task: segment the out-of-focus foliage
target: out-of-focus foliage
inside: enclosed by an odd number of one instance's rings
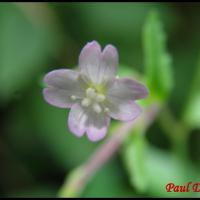
[[[130,175],[130,181],[132,185],[136,187],[138,191],[144,192],[147,188],[146,172],[145,163],[145,158],[144,149],[145,141],[140,137],[144,137],[142,133],[140,132],[137,133],[135,132],[129,143],[125,145],[124,150],[124,161],[127,167],[127,169]]]
[[[171,59],[170,55],[167,53],[166,48],[166,36],[163,30],[162,24],[161,24],[159,20],[156,12],[152,12],[147,19],[146,23],[144,27],[143,37],[144,49],[145,72],[145,79],[146,77],[147,84],[150,90],[150,94],[161,100],[165,100],[168,97],[173,86]]]
[[[103,167],[96,175],[92,181],[88,184],[84,192],[83,193],[83,197],[117,197],[115,196],[122,197],[126,196],[129,197],[136,197],[138,196],[134,190],[129,186],[124,178],[124,175],[121,169],[119,161],[114,161],[112,160],[108,165]]]
[[[124,160],[127,167],[127,170],[130,175],[130,181],[133,186],[137,188],[139,192],[143,193],[147,193],[153,196],[158,197],[173,197],[177,196],[179,197],[184,196],[182,197],[190,196],[197,197],[198,194],[190,191],[189,193],[167,193],[165,189],[166,184],[170,183],[174,183],[178,185],[189,182],[188,180],[195,180],[199,175],[198,169],[193,166],[189,163],[184,160],[178,158],[171,153],[169,153],[154,147],[148,143],[144,137],[140,132],[135,134],[132,138],[129,138],[130,141],[125,145],[124,150]]]
[[[128,197],[132,196],[147,197],[189,196],[197,197],[200,193],[167,193],[165,187],[167,183],[184,184],[190,181],[198,181],[200,162],[200,123],[199,106],[200,64],[196,65],[199,58],[200,40],[199,14],[200,10],[200,4],[187,4],[188,6],[176,3],[22,3],[1,3],[0,8],[0,115],[1,120],[0,133],[0,197],[16,196],[21,197],[52,197],[57,195],[67,175],[81,164],[87,161],[89,157],[103,141],[97,144],[89,142],[86,137],[78,138],[71,134],[67,126],[68,110],[56,108],[46,103],[43,98],[42,93],[43,84],[42,80],[44,75],[51,70],[65,67],[72,68],[77,67],[79,51],[88,41],[96,40],[103,46],[110,43],[116,46],[119,52],[119,59],[120,63],[118,71],[120,77],[128,76],[146,83],[150,91],[149,98],[140,102],[144,109],[157,100],[162,101],[161,106],[170,110],[179,130],[166,120],[165,126],[159,122],[163,116],[167,119],[165,112],[161,110],[162,115],[158,115],[151,127],[146,130],[142,126],[132,131],[120,150],[113,158],[94,175],[82,193],[81,197]],[[109,130],[109,135],[115,134],[114,129],[119,125],[119,121],[113,121]],[[188,156],[183,157],[181,152],[188,151]],[[167,137],[174,134],[174,137]]]
[[[0,97],[1,101],[8,101],[14,97],[18,96],[22,90],[26,88],[31,82],[34,76],[43,71],[45,67],[45,63],[48,54],[52,48],[57,48],[57,44],[59,43],[59,38],[54,39],[55,35],[54,34],[55,30],[48,23],[45,19],[39,19],[42,21],[34,22],[34,19],[35,16],[33,12],[37,12],[37,8],[26,7],[27,10],[24,10],[24,7],[20,4],[1,4],[0,9],[0,49]]]
[[[197,196],[199,195],[191,191],[188,193],[167,193],[163,187],[163,183],[169,183],[174,182],[178,185],[185,183],[189,180],[194,180],[200,173],[189,161],[182,159],[175,154],[162,151],[148,144],[144,135],[143,127],[139,130],[133,130],[133,136],[129,138],[127,144],[124,145],[124,158],[125,164],[130,175],[130,183],[142,193],[146,192],[151,195],[159,197],[160,196],[166,197],[173,196]],[[144,28],[144,43],[146,67],[145,74],[150,91],[151,96],[149,98],[149,102],[155,102],[155,97],[166,102],[170,95],[173,85],[172,71],[169,54],[166,53],[165,46],[165,36],[163,30],[161,29],[162,25],[159,21],[157,13],[153,12],[149,16]],[[199,72],[197,74],[193,84],[190,98],[194,101],[196,101],[196,95],[198,95]],[[194,116],[199,120],[198,116],[195,114],[195,110],[190,111],[190,115],[187,114],[188,117]],[[190,102],[190,106],[197,111],[198,108],[194,102]],[[189,134],[182,131],[182,138],[188,138],[183,134]],[[170,139],[174,140],[177,138],[170,135]],[[181,133],[175,132],[173,134],[179,134]],[[180,146],[174,149],[182,148]],[[180,143],[175,143],[175,145]]]

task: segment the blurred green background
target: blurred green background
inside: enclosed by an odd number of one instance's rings
[[[55,197],[65,178],[71,170],[83,163],[103,141],[98,143],[92,143],[85,138],[77,138],[70,133],[67,126],[67,117],[68,111],[51,106],[44,101],[42,94],[43,85],[42,80],[44,75],[51,70],[64,67],[73,68],[77,66],[80,49],[89,41],[96,40],[103,46],[110,43],[117,47],[120,57],[119,75],[128,75],[134,77],[135,71],[141,74],[151,92],[148,100],[144,100],[145,106],[157,100],[163,109],[148,130],[138,130],[128,138],[118,153],[103,167],[98,171],[81,194],[82,197],[126,197],[135,196],[146,197],[190,196],[195,197],[200,196],[198,192],[182,193],[167,193],[165,187],[167,183],[186,184],[190,181],[195,182],[200,182],[200,45],[200,3],[195,3],[0,3],[0,116],[1,120],[0,133],[0,197],[20,196],[39,197]],[[156,17],[150,14],[156,12]],[[110,125],[113,127],[119,122]],[[153,67],[156,62],[157,68]],[[166,41],[162,38],[166,37]]]

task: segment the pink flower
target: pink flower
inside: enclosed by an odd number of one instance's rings
[[[80,54],[79,59],[79,69],[76,71],[68,69],[63,69],[51,71],[44,77],[44,81],[48,86],[43,90],[44,98],[50,104],[62,108],[71,108],[68,120],[68,125],[71,132],[77,136],[80,137],[86,133],[88,137],[91,141],[98,141],[105,137],[110,123],[110,118],[125,121],[133,120],[141,113],[141,109],[134,101],[138,99],[145,98],[148,94],[147,88],[137,81],[126,78],[118,78],[116,74],[118,62],[118,53],[115,47],[111,45],[107,45],[102,52],[100,45],[95,40],[85,45]]]

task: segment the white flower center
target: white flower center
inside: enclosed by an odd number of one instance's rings
[[[97,113],[101,113],[103,109],[103,105],[102,104],[105,99],[105,95],[101,94],[103,93],[99,93],[93,88],[90,87],[86,89],[86,97],[82,100],[81,105],[82,103],[82,106],[86,107],[91,106],[92,109]]]
[[[86,91],[86,96],[91,99],[94,99],[96,97],[96,93],[94,89],[92,88],[87,88]]]
[[[108,114],[109,110],[108,108],[104,106],[103,102],[104,102],[106,98],[104,94],[98,92],[93,88],[90,87],[86,89],[85,92],[86,95],[85,96],[81,101],[81,105],[84,107],[91,107],[93,111],[95,111],[97,113],[101,113],[103,110],[106,114],[107,112]],[[72,95],[71,98],[74,101],[78,99],[76,96]]]
[[[93,110],[97,113],[101,113],[102,109],[100,105],[98,103],[94,103],[93,106]]]

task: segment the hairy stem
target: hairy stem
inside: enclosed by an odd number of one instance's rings
[[[143,126],[146,128],[153,122],[156,117],[159,110],[160,110],[158,104],[154,104],[146,108],[146,109],[141,116],[137,119],[133,121],[120,124],[115,133],[103,144],[97,149],[87,162],[74,170],[70,174],[61,188],[59,192],[59,197],[74,197],[78,196],[85,187],[85,186],[98,169],[102,167],[112,156],[119,148],[125,139],[134,127]]]

